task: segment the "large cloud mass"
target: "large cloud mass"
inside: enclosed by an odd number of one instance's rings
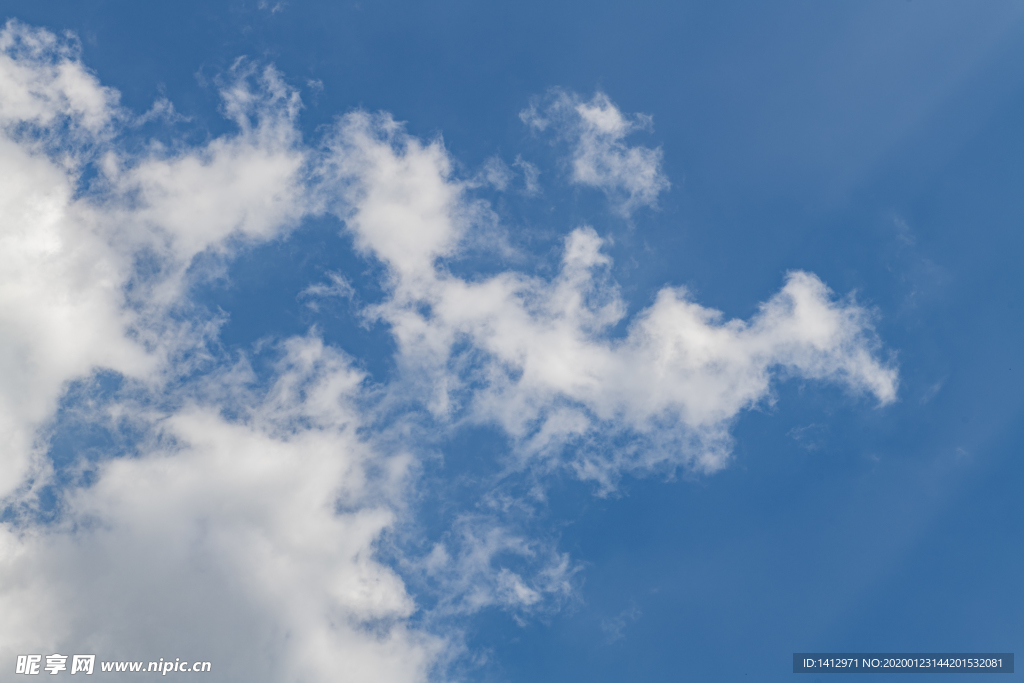
[[[457,173],[441,141],[422,143],[386,114],[349,113],[314,147],[298,133],[299,97],[275,70],[239,62],[225,80],[222,109],[237,130],[199,146],[122,144],[136,117],[79,60],[74,42],[11,21],[0,33],[0,433],[4,444],[0,485],[5,510],[0,535],[0,661],[28,652],[96,652],[101,659],[195,658],[214,662],[214,680],[421,681],[438,674],[459,646],[449,618],[491,606],[523,612],[571,594],[576,566],[551,540],[529,538],[509,520],[515,501],[467,509],[425,554],[384,562],[380,544],[415,511],[422,429],[455,430],[467,424],[495,426],[509,436],[511,468],[537,477],[559,469],[613,490],[620,475],[684,467],[708,474],[728,464],[731,424],[740,412],[767,399],[777,374],[834,382],[887,403],[896,398],[897,372],[879,358],[869,313],[850,299],[837,299],[816,276],[795,271],[750,321],[726,320],[679,288],[664,288],[647,308],[629,317],[599,235],[586,225],[567,232],[558,275],[546,279],[510,270],[484,277],[457,276],[450,266],[481,231],[501,220]],[[337,215],[362,256],[382,265],[384,295],[362,313],[385,324],[395,340],[397,374],[385,385],[315,333],[271,342],[275,363],[266,381],[242,359],[217,350],[218,320],[188,298],[199,264],[299,230],[305,217]],[[626,217],[668,188],[657,150],[627,145],[625,135],[651,120],[623,115],[604,94],[588,102],[561,92],[522,117],[538,131],[553,126],[571,139],[571,182],[601,188]],[[85,422],[133,436],[99,454],[56,459],[50,438],[57,415],[72,412]],[[435,586],[435,619],[425,618],[398,568]],[[118,388],[102,399],[88,388],[113,376]]]

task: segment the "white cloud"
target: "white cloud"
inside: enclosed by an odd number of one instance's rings
[[[540,171],[537,166],[523,159],[521,155],[517,155],[513,165],[521,169],[524,177],[524,194],[531,196],[539,194],[541,190],[539,182]]]
[[[327,196],[335,199],[334,207],[353,229],[360,249],[377,257],[407,277],[431,274],[434,259],[453,252],[462,234],[458,214],[466,208],[461,198],[462,183],[453,180],[450,161],[440,141],[425,145],[403,133],[401,125],[385,114],[371,115],[364,112],[355,112],[344,117],[329,145],[331,153],[323,167]],[[392,148],[393,144],[401,147],[399,154]]]
[[[280,76],[271,66],[259,71],[244,61],[237,62],[221,92],[224,112],[238,127],[238,134],[212,139],[206,146],[164,152],[158,149],[142,159],[123,159],[111,150],[103,164],[110,184],[108,202],[121,204],[124,224],[123,239],[138,241],[140,235],[151,244],[165,244],[165,255],[186,264],[197,254],[209,248],[222,248],[225,238],[265,240],[277,237],[294,227],[303,215],[313,210],[305,190],[303,172],[307,155],[294,124],[301,105],[297,92],[285,85]]]
[[[506,191],[513,178],[513,173],[506,163],[499,156],[492,156],[486,160],[482,169],[479,175],[483,183],[489,184],[499,191]]]
[[[0,318],[3,322],[0,361],[6,378],[0,390],[2,437],[11,445],[0,481],[0,496],[21,484],[30,470],[46,467],[33,457],[33,433],[52,410],[65,382],[101,367],[134,376],[149,376],[169,368],[158,361],[200,344],[213,329],[208,320],[172,320],[165,314],[182,303],[183,275],[196,254],[208,249],[224,249],[226,240],[240,237],[263,240],[283,234],[310,208],[299,178],[306,157],[293,124],[300,103],[271,68],[254,75],[244,63],[237,66],[224,90],[225,112],[239,124],[239,134],[214,139],[206,146],[171,153],[158,149],[139,159],[126,156],[111,142],[113,122],[129,118],[117,108],[118,94],[100,85],[78,60],[74,43],[12,21],[0,33],[0,126],[5,134],[0,139],[0,210],[4,214],[0,276]],[[100,173],[93,192],[79,193],[78,180],[83,164],[98,160]],[[135,267],[139,258],[148,260],[148,273]]]
[[[5,445],[0,494],[11,515],[0,530],[0,652],[5,660],[28,651],[91,651],[103,658],[148,659],[179,656],[213,661],[216,680],[422,681],[443,649],[443,641],[406,625],[415,606],[399,577],[376,559],[376,543],[393,524],[406,486],[408,456],[381,454],[357,435],[362,379],[343,356],[310,337],[287,341],[270,392],[259,394],[243,367],[220,371],[207,345],[218,325],[187,301],[188,269],[203,252],[227,258],[241,243],[279,238],[316,207],[304,175],[307,155],[294,124],[300,101],[271,68],[257,72],[241,61],[223,86],[224,110],[239,130],[198,147],[152,148],[139,157],[121,151],[114,122],[131,119],[116,108],[117,94],[103,88],[78,60],[73,44],[12,22],[0,34],[0,112],[3,134],[0,138],[0,427]],[[40,523],[35,492],[56,478],[46,454],[45,430],[67,385],[105,368],[127,378],[133,398],[94,408],[96,425],[116,414],[147,434],[132,457],[79,458],[67,470],[87,477],[57,488],[56,523]],[[93,162],[101,174],[90,186],[79,186],[79,170]],[[182,385],[179,378],[195,371],[197,352],[208,373]]]
[[[395,519],[393,493],[400,489],[409,459],[398,456],[384,459],[355,434],[361,423],[352,403],[364,378],[339,354],[312,337],[287,341],[276,382],[265,395],[256,398],[229,376],[215,376],[217,404],[190,403],[151,422],[152,433],[136,457],[109,459],[98,466],[95,485],[70,491],[65,498],[65,522],[51,528],[3,528],[0,579],[0,638],[4,652],[98,652],[103,658],[144,660],[181,656],[212,661],[217,680],[278,681],[282,680],[423,681],[443,642],[405,626],[415,607],[398,576],[375,559],[374,543]],[[217,414],[228,407],[245,417],[230,422]]]
[[[69,126],[62,139],[65,143],[99,135],[110,125],[117,112],[118,95],[114,90],[100,86],[99,81],[78,61],[78,44],[71,38],[62,39],[47,31],[26,26],[15,20],[9,20],[0,32],[0,102],[0,123],[9,134],[27,126],[37,130],[62,122]]]
[[[300,293],[299,298],[312,299],[305,304],[317,311],[319,306],[316,300],[329,297],[337,297],[351,299],[355,296],[356,292],[350,281],[337,271],[327,273],[330,284],[318,283],[310,285]]]
[[[602,252],[603,240],[590,228],[575,229],[566,239],[561,274],[549,281],[509,272],[478,281],[454,277],[437,259],[453,256],[477,214],[462,185],[450,177],[450,163],[440,146],[423,147],[387,118],[376,121],[360,115],[343,123],[338,136],[352,142],[338,155],[365,163],[341,179],[350,197],[344,216],[358,243],[390,266],[393,296],[375,310],[391,325],[404,367],[420,384],[435,415],[498,424],[517,440],[524,455],[558,455],[567,443],[576,443],[570,463],[580,475],[611,486],[620,471],[684,465],[709,473],[725,466],[730,450],[729,426],[740,412],[770,398],[772,379],[780,374],[837,382],[855,392],[873,394],[882,404],[895,400],[897,371],[877,358],[870,313],[850,299],[838,300],[817,277],[800,271],[788,274],[785,286],[749,321],[731,320],[692,301],[684,289],[663,288],[652,305],[632,318],[625,338],[612,338],[610,329],[625,319],[625,305],[609,275],[611,259]],[[586,444],[605,441],[613,434],[629,434],[635,447],[608,452]],[[611,113],[602,126],[618,125]],[[404,254],[410,243],[418,244],[412,255]]]
[[[643,614],[635,604],[631,604],[631,606],[625,609],[615,617],[611,618],[603,618],[600,623],[601,629],[605,632],[608,643],[613,643],[623,639],[625,636],[625,629],[629,624],[638,620]]]
[[[129,321],[119,305],[127,264],[95,231],[90,211],[74,200],[78,162],[74,155],[77,147],[101,134],[115,115],[116,95],[105,89],[76,61],[74,47],[43,31],[34,30],[12,21],[0,33],[0,214],[4,223],[0,239],[0,420],[0,437],[5,445],[5,464],[0,470],[0,497],[23,484],[30,471],[45,467],[34,454],[34,432],[51,413],[65,381],[101,365],[131,374],[143,371],[150,365],[145,353],[122,333]],[[57,157],[49,157],[40,146],[51,136],[46,126],[63,127],[73,143]]]
[[[497,606],[518,615],[549,607],[572,596],[575,588],[574,576],[579,570],[566,553],[559,553],[552,542],[529,537],[513,530],[497,515],[492,514],[466,514],[459,516],[444,539],[433,546],[428,556],[415,569],[440,586],[434,589],[440,596],[440,604],[435,610],[435,617],[456,614],[474,613],[488,607]]]
[[[278,2],[272,5],[265,0],[260,0],[257,5],[258,9],[263,10],[269,10],[271,14],[275,14],[280,11],[281,11],[286,7],[286,3],[282,2]]]
[[[660,193],[671,186],[661,170],[662,151],[641,146],[629,146],[623,141],[630,133],[651,128],[652,118],[638,113],[631,118],[624,116],[604,93],[599,92],[587,103],[577,95],[554,89],[543,102],[536,102],[520,113],[521,120],[535,130],[543,132],[552,127],[557,135],[567,140],[571,147],[571,181],[576,184],[594,187],[604,192],[620,214],[628,218],[637,207],[644,206],[655,207]]]

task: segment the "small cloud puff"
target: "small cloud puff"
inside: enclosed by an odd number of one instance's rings
[[[520,113],[520,119],[536,131],[545,132],[551,127],[557,137],[570,144],[571,183],[601,189],[619,214],[627,218],[640,206],[656,207],[659,194],[671,186],[661,170],[662,149],[627,145],[623,140],[631,133],[652,128],[652,117],[641,114],[626,117],[604,93],[599,92],[589,101],[584,101],[577,95],[556,89]]]

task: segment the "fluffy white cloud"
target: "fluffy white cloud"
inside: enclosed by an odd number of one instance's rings
[[[135,377],[169,369],[159,361],[197,343],[196,332],[211,332],[201,321],[171,322],[166,312],[182,303],[183,275],[195,255],[206,250],[224,250],[228,239],[265,240],[282,234],[311,209],[301,174],[306,159],[293,123],[300,103],[271,68],[257,75],[240,63],[223,92],[225,112],[239,124],[238,134],[215,139],[203,147],[172,151],[154,148],[143,158],[124,156],[111,141],[113,122],[131,118],[117,107],[118,95],[100,85],[78,60],[74,43],[12,21],[0,33],[0,129],[0,209],[4,222],[0,243],[0,320],[3,326],[0,362],[6,380],[0,388],[0,433],[11,446],[0,480],[0,495],[8,493],[22,481],[30,467],[33,433],[52,410],[65,382],[103,367]],[[91,193],[79,193],[79,177],[84,164],[98,160],[100,173]],[[138,259],[147,259],[148,273],[136,266]]]
[[[621,473],[683,466],[709,473],[727,464],[732,420],[745,409],[771,398],[772,381],[779,374],[835,382],[885,403],[895,399],[897,372],[879,357],[869,313],[850,299],[837,299],[816,276],[796,271],[750,321],[726,320],[679,289],[662,289],[650,307],[629,317],[597,232],[581,226],[566,236],[560,273],[548,280],[509,270],[489,277],[458,277],[447,266],[495,229],[496,214],[471,194],[481,179],[460,179],[441,141],[417,141],[387,114],[350,113],[316,147],[304,143],[297,129],[300,99],[275,70],[239,61],[222,84],[223,111],[238,130],[200,145],[152,145],[134,154],[119,138],[138,120],[82,65],[71,40],[11,22],[0,32],[0,434],[4,442],[0,495],[8,515],[0,528],[0,657],[32,651],[95,651],[104,658],[140,660],[182,656],[213,661],[217,680],[423,681],[458,648],[442,629],[446,619],[491,607],[523,616],[570,597],[576,566],[551,537],[539,538],[518,522],[532,513],[504,489],[462,511],[422,556],[400,554],[394,564],[434,591],[435,619],[423,615],[400,576],[382,560],[381,547],[411,524],[423,451],[467,422],[497,426],[512,438],[516,471],[534,478],[539,499],[550,467],[565,467],[609,490]],[[230,364],[215,348],[219,322],[187,298],[201,264],[224,262],[246,245],[286,237],[307,216],[327,211],[342,219],[361,253],[385,265],[384,299],[364,311],[387,324],[396,341],[398,374],[389,386],[373,385],[344,354],[311,335],[278,342],[279,362],[264,385],[243,361]],[[572,180],[604,190],[623,215],[655,201],[668,184],[660,170],[660,150],[626,146],[624,138],[650,120],[626,117],[602,94],[589,102],[558,92],[523,118],[539,129],[552,126],[571,143]],[[117,373],[127,388],[112,399],[79,405],[85,420],[129,422],[140,435],[129,454],[108,452],[97,461],[80,457],[60,473],[48,456],[47,429],[71,383],[103,371]],[[311,285],[303,296],[359,296],[344,273],[331,273],[331,284]],[[40,521],[39,490],[56,483],[54,520]],[[482,175],[494,187],[510,186],[511,169],[495,160]],[[516,157],[529,195],[538,192],[538,168]],[[598,445],[612,438],[625,445],[613,452]]]
[[[280,681],[285,680],[422,681],[444,643],[404,625],[414,606],[398,576],[375,560],[374,543],[394,521],[395,493],[402,490],[409,458],[380,456],[355,434],[361,423],[351,402],[364,378],[342,356],[311,337],[287,342],[274,385],[255,399],[245,385],[245,369],[209,378],[218,402],[190,401],[172,413],[152,416],[151,434],[135,457],[110,459],[97,466],[94,486],[72,490],[65,496],[63,522],[52,527],[5,527],[0,534],[0,638],[4,652],[96,652],[106,659],[153,660],[180,657],[212,661],[216,680]],[[230,407],[244,417],[229,422],[217,413]]]
[[[5,445],[4,467],[0,468],[0,497],[23,484],[30,471],[44,469],[44,463],[33,456],[35,431],[53,410],[64,382],[99,365],[130,373],[143,372],[149,365],[145,352],[123,334],[128,321],[120,303],[128,267],[123,256],[112,249],[97,232],[91,211],[74,199],[79,161],[75,156],[80,145],[98,140],[115,114],[116,95],[101,87],[74,57],[73,45],[63,43],[51,34],[10,21],[0,33],[0,214],[0,377],[0,439]],[[46,143],[52,135],[51,128],[62,128],[72,141],[59,154],[47,155]]]
[[[142,156],[127,154],[117,144],[116,122],[131,119],[78,60],[74,44],[13,22],[0,33],[0,342],[0,436],[5,442],[0,493],[10,515],[0,530],[0,652],[6,661],[23,652],[95,652],[105,659],[153,660],[177,656],[214,662],[214,680],[423,681],[443,649],[443,641],[406,626],[414,605],[399,576],[376,560],[376,544],[395,519],[406,484],[408,457],[383,455],[355,435],[361,419],[351,400],[362,395],[362,378],[340,354],[310,337],[286,341],[270,392],[253,390],[243,366],[182,383],[177,379],[195,370],[195,351],[213,360],[205,346],[218,325],[189,304],[187,271],[200,253],[230,256],[237,244],[279,237],[316,207],[305,175],[307,153],[294,126],[299,100],[271,68],[257,72],[240,62],[223,89],[224,110],[239,130],[200,147],[150,148]],[[126,377],[134,399],[79,409],[100,425],[116,415],[148,435],[129,457],[104,457],[97,465],[81,457],[69,466],[73,484],[57,487],[57,522],[38,522],[36,492],[57,478],[46,453],[45,428],[68,384],[103,369]],[[81,186],[78,175],[87,163],[100,172],[90,186]]]
[[[64,143],[70,131],[71,141],[79,141],[79,135],[88,138],[101,134],[109,126],[116,115],[117,92],[101,86],[96,78],[86,70],[78,59],[77,45],[70,39],[62,39],[47,31],[29,27],[10,19],[0,33],[0,102],[0,124],[10,133],[29,126],[37,131],[58,124],[66,124]]]
[[[571,147],[571,182],[594,187],[604,192],[620,214],[627,217],[639,206],[655,207],[660,193],[671,186],[661,170],[662,151],[641,146],[629,146],[623,140],[632,132],[651,128],[652,118],[639,113],[630,118],[623,115],[604,93],[599,92],[588,102],[582,101],[577,95],[554,89],[544,101],[536,102],[520,113],[521,120],[535,130],[542,131],[552,128],[559,137],[568,140]]]
[[[204,147],[164,152],[157,150],[141,160],[129,160],[126,169],[113,151],[104,161],[112,195],[126,205],[124,239],[134,239],[151,231],[149,238],[165,241],[179,261],[187,263],[194,255],[212,247],[223,248],[223,241],[230,237],[253,240],[275,238],[296,225],[302,216],[315,209],[305,191],[303,172],[307,155],[295,125],[300,105],[297,91],[289,89],[271,66],[257,72],[251,65],[239,61],[230,74],[231,80],[222,90],[224,113],[238,125],[238,134],[213,139]]]

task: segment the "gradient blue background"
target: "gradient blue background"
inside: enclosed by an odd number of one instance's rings
[[[618,496],[595,498],[592,488],[567,480],[554,483],[546,526],[559,530],[562,548],[585,565],[580,600],[554,615],[518,624],[502,612],[484,612],[469,622],[470,643],[488,662],[466,674],[473,681],[789,681],[793,651],[1024,651],[1024,468],[1022,276],[1024,266],[1024,4],[1016,2],[890,2],[664,3],[285,2],[277,12],[253,2],[3,1],[1,15],[81,37],[84,61],[138,113],[164,95],[190,120],[177,125],[199,141],[231,126],[218,116],[215,80],[240,55],[276,65],[307,103],[300,122],[307,137],[354,106],[390,111],[420,137],[439,135],[468,174],[496,152],[509,162],[519,153],[542,166],[544,193],[538,200],[494,199],[506,222],[545,264],[560,236],[583,221],[614,238],[615,274],[634,313],[664,284],[689,286],[700,303],[746,318],[779,287],[787,269],[810,269],[837,291],[877,308],[879,336],[898,359],[902,382],[897,404],[881,409],[832,388],[792,381],[777,386],[777,404],[740,416],[733,465],[712,477],[626,479]],[[372,265],[356,257],[334,223],[308,225],[295,239],[249,251],[202,297],[232,314],[222,341],[244,349],[264,335],[302,332],[314,322],[383,380],[390,371],[387,330],[358,328],[346,304],[315,316],[296,295],[327,270],[344,270],[360,287],[370,287]],[[572,189],[558,172],[553,148],[531,136],[516,114],[552,85],[582,93],[604,90],[623,111],[653,114],[654,130],[633,140],[664,149],[664,171],[673,184],[656,211],[641,211],[630,225],[611,215],[597,195]],[[479,454],[500,453],[500,439],[484,431],[453,437],[440,478],[452,480],[491,467]],[[424,522],[435,534],[445,522],[440,512]],[[944,674],[943,682],[978,678]],[[462,496],[456,485],[438,496]]]

